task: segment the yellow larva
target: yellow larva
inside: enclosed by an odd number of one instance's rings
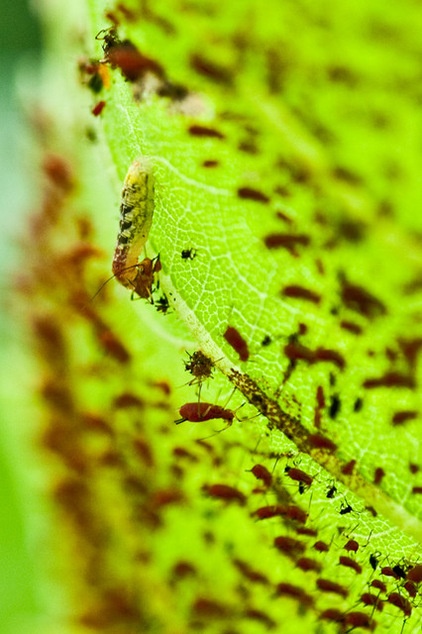
[[[154,209],[154,182],[151,163],[147,159],[141,158],[134,161],[129,168],[123,185],[120,209],[120,229],[114,254],[112,266],[113,274],[122,285],[135,291],[142,297],[150,298],[151,293],[152,277],[153,273],[151,263],[152,261],[147,258],[139,263],[138,259],[145,244],[151,227]],[[144,275],[151,268],[151,274]]]

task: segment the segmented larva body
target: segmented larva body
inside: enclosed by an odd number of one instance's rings
[[[136,291],[137,281],[139,274],[138,260],[147,239],[151,227],[154,209],[154,182],[151,165],[148,159],[142,158],[134,161],[129,168],[123,185],[120,209],[120,228],[112,265],[113,274],[122,285]]]

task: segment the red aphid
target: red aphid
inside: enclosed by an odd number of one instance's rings
[[[272,483],[272,476],[271,474],[266,467],[260,464],[257,464],[250,470],[257,479],[261,480],[266,487],[270,487]]]
[[[212,485],[205,485],[201,488],[208,496],[212,497],[219,498],[228,502],[237,502],[242,505],[244,505],[246,501],[246,496],[240,491],[234,487],[228,485],[222,484],[216,484]]]
[[[277,549],[286,554],[294,556],[294,555],[303,553],[305,549],[305,544],[300,541],[288,536],[279,536],[274,539],[274,545]]]
[[[397,592],[393,592],[388,596],[387,601],[398,608],[403,612],[406,617],[410,616],[412,611],[412,607],[409,601],[404,597]]]
[[[321,572],[322,567],[320,563],[318,561],[311,558],[306,557],[302,557],[297,560],[296,565],[302,570],[306,572],[310,571]]]
[[[317,586],[321,591],[334,593],[339,595],[345,598],[348,596],[348,589],[343,586],[337,583],[327,579],[319,578],[317,581]]]
[[[422,582],[422,564],[417,564],[407,572],[407,579],[417,584]]]
[[[241,361],[248,361],[249,355],[248,344],[235,327],[228,326],[223,336],[227,342],[238,354]]]
[[[311,486],[313,481],[313,477],[298,468],[286,467],[285,472],[292,480],[300,482],[307,486]]]
[[[367,592],[361,595],[360,599],[364,605],[373,607],[378,610],[382,611],[384,605],[382,600],[377,596],[371,593]]]
[[[376,625],[376,621],[367,614],[362,612],[350,612],[344,614],[344,624],[346,627],[367,629],[371,631],[375,629]]]
[[[328,552],[329,550],[329,545],[324,542],[320,540],[319,539],[313,546],[313,548],[319,552]]]
[[[222,419],[226,421],[231,425],[236,414],[231,410],[226,409],[220,406],[204,402],[193,402],[191,403],[187,403],[181,406],[179,412],[182,418],[175,421],[176,425],[186,421],[191,422],[202,422],[217,419]]]
[[[292,584],[284,582],[282,582],[276,585],[276,591],[277,595],[281,596],[285,596],[296,599],[302,606],[307,607],[312,607],[314,602],[313,597],[308,594],[301,588]]]
[[[378,579],[376,579],[371,582],[371,586],[377,589],[381,592],[385,593],[387,589],[387,587],[385,583]]]
[[[339,564],[345,567],[347,567],[353,569],[357,574],[361,574],[362,570],[362,568],[358,562],[351,558],[346,556],[340,556],[339,559]]]
[[[357,552],[359,548],[359,545],[357,541],[352,539],[345,544],[343,548],[347,551],[350,552]]]

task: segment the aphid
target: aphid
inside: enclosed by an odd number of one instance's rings
[[[122,285],[134,291],[142,297],[149,299],[151,295],[151,288],[154,273],[158,271],[160,266],[158,257],[153,266],[153,260],[146,258],[139,264],[138,260],[141,252],[146,242],[151,227],[154,209],[154,183],[151,165],[147,159],[143,158],[133,162],[130,167],[125,178],[122,193],[120,209],[120,231],[118,235],[112,266],[113,274]]]
[[[321,572],[322,567],[320,563],[316,560],[311,558],[303,557],[299,559],[298,559],[296,563],[297,567],[306,572],[310,571]]]
[[[196,383],[200,386],[204,380],[209,379],[212,375],[214,362],[199,349],[192,354],[187,353],[189,357],[189,362],[184,362],[185,370],[191,373],[193,378],[188,385],[192,385]]]
[[[344,597],[345,599],[348,595],[348,589],[343,586],[337,583],[327,579],[320,578],[316,580],[317,586],[321,591],[334,593]]]
[[[227,342],[238,354],[241,361],[248,361],[249,355],[248,344],[235,327],[229,326],[225,330],[223,337]]]
[[[375,620],[371,618],[368,614],[361,612],[349,612],[344,615],[344,626],[351,626],[351,628],[358,628],[367,629],[373,631],[377,624]]]
[[[401,565],[397,564],[394,567],[393,565],[393,570],[399,578],[404,579],[406,579],[406,572],[405,570]]]
[[[185,260],[193,260],[196,256],[196,250],[192,248],[188,249],[182,250],[181,254],[181,258]]]
[[[350,513],[353,512],[353,509],[350,504],[346,503],[348,504],[346,506],[342,506],[339,512],[341,516],[342,515],[345,515]]]
[[[208,496],[222,499],[229,502],[235,501],[242,505],[244,505],[246,501],[246,496],[240,491],[234,487],[228,485],[222,484],[215,484],[213,485],[205,485],[201,488]]]
[[[371,586],[377,589],[381,592],[385,593],[387,589],[387,587],[385,583],[378,579],[376,579],[371,582]]]
[[[155,305],[157,312],[161,312],[165,315],[169,309],[170,305],[169,306],[169,301],[166,295],[163,295],[155,301]]]
[[[195,402],[191,403],[187,403],[181,406],[179,412],[182,418],[175,421],[176,425],[186,421],[191,422],[202,422],[217,419],[222,419],[226,421],[229,427],[231,425],[235,417],[235,412],[217,405],[204,402]]]
[[[364,605],[371,606],[380,611],[382,611],[383,607],[383,603],[381,599],[377,596],[371,593],[367,592],[361,595],[360,599]]]
[[[347,556],[340,556],[339,559],[339,564],[345,567],[347,567],[353,569],[357,574],[361,574],[362,570],[362,568],[358,562],[357,562],[353,559]]]
[[[412,611],[412,607],[409,601],[404,597],[397,592],[393,592],[388,596],[387,601],[398,608],[403,612],[406,617],[410,616]]]
[[[333,483],[328,489],[326,494],[326,498],[330,499],[334,498],[336,493],[337,493],[337,488]]]
[[[399,577],[398,575],[393,568],[389,566],[386,566],[381,568],[381,574],[383,574],[385,576],[391,577],[395,579],[399,579]]]
[[[257,464],[252,467],[251,472],[257,479],[261,480],[265,487],[271,486],[272,482],[272,475],[265,466],[260,464]]]
[[[284,470],[287,475],[293,480],[303,484],[308,487],[312,484],[314,478],[303,471],[297,468],[286,466]]]
[[[378,565],[379,561],[379,559],[375,553],[372,553],[369,558],[369,562],[373,570],[375,571]]]
[[[287,536],[279,536],[274,539],[274,546],[279,550],[287,555],[292,556],[303,553],[305,549],[305,544],[301,541],[297,540],[294,538]]]
[[[342,547],[348,552],[357,552],[359,548],[359,544],[358,543],[356,540],[351,539]]]
[[[407,579],[417,584],[418,584],[422,582],[422,564],[417,564],[407,572]]]
[[[305,592],[302,588],[286,582],[282,582],[277,585],[275,589],[277,595],[282,596],[286,596],[295,599],[299,602],[301,606],[306,607],[312,607],[314,603],[314,600],[312,596]]]
[[[314,543],[313,548],[319,552],[328,552],[329,550],[329,545],[324,542],[320,540],[318,540],[318,541]]]

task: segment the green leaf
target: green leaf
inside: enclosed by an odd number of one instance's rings
[[[43,258],[29,263],[27,291],[36,307],[29,319],[38,351],[45,416],[44,445],[59,457],[52,494],[59,512],[66,583],[74,600],[72,614],[81,625],[103,630],[245,632],[349,631],[354,628],[414,632],[420,631],[418,564],[421,553],[420,399],[421,222],[416,210],[422,188],[417,170],[419,109],[420,12],[409,2],[404,7],[386,7],[382,2],[329,4],[248,1],[227,6],[209,1],[157,3],[154,7],[121,5],[109,12],[103,2],[91,0],[83,47],[75,37],[77,24],[63,19],[59,28],[49,8],[52,72],[48,91],[56,123],[48,129],[44,163],[48,181],[32,238],[43,244]],[[149,258],[159,255],[162,269],[154,278],[153,302],[130,302],[130,291],[108,284],[90,301],[110,269],[116,233],[119,189],[131,162],[146,156],[154,177],[154,215],[147,248]],[[174,425],[180,406],[199,401],[224,408],[223,419]],[[53,62],[64,50],[68,60],[76,49],[85,96],[73,84],[60,103],[61,65]],[[187,351],[200,350],[214,365],[210,379],[197,381]],[[102,100],[98,121],[90,121],[91,148],[83,138],[86,113]]]

